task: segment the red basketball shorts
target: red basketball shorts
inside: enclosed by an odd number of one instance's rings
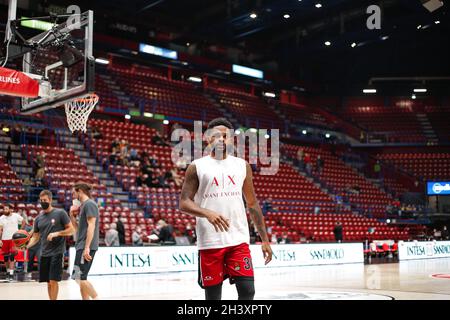
[[[16,254],[16,250],[14,245],[13,240],[2,240],[3,245],[2,246],[0,249],[0,252],[3,254],[1,255],[7,256]]]
[[[246,242],[239,245],[216,249],[211,249],[199,250],[199,284],[202,288],[217,285],[222,283],[225,278],[230,278],[230,283],[234,283],[234,278],[241,277],[253,278],[254,274],[251,256],[249,246]]]

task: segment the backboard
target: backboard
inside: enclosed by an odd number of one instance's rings
[[[84,13],[63,17],[63,23],[53,23],[49,29],[27,40],[27,43],[34,48],[23,55],[23,67],[22,71],[32,78],[37,79],[41,82],[41,86],[45,85],[50,86],[44,95],[34,98],[21,98],[21,113],[30,114],[61,106],[75,98],[84,96],[89,93],[93,93],[95,88],[95,60],[92,55],[93,47],[93,11],[89,10]],[[15,23],[22,23],[28,19],[20,19]]]

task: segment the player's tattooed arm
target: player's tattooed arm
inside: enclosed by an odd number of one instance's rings
[[[229,221],[219,214],[210,210],[201,207],[194,202],[194,198],[199,186],[199,182],[195,165],[191,164],[186,170],[185,179],[182,189],[180,197],[180,208],[179,206],[180,211],[199,217],[207,218],[210,223],[215,227],[216,231],[227,231],[229,227]]]
[[[268,237],[263,217],[259,204],[257,204],[253,207],[248,208],[253,222],[256,227],[259,234],[260,234],[262,242],[269,242]]]
[[[253,179],[252,170],[249,164],[247,162],[246,167],[247,167],[246,176],[243,187],[243,191],[245,198],[250,214],[252,220],[257,230],[260,235],[263,242],[269,242],[268,238],[266,228],[262,211],[256,197],[253,184]]]
[[[199,182],[198,180],[196,166],[192,164],[188,166],[188,167],[185,174],[185,179],[182,188],[180,198],[180,209],[183,210],[183,208],[187,209],[189,209],[185,207],[188,206],[190,201],[193,201],[199,186]]]
[[[272,259],[272,249],[271,249],[263,216],[262,211],[256,197],[253,184],[253,179],[252,170],[249,164],[247,162],[246,167],[246,178],[244,182],[243,188],[243,192],[245,197],[252,221],[256,227],[262,241],[262,249],[265,260],[265,264],[268,264]]]

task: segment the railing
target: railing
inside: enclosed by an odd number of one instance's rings
[[[31,121],[28,117],[25,121],[23,116],[9,115],[2,114],[0,117],[5,119],[4,123],[10,127],[9,135],[14,145],[50,145],[57,146],[57,134],[55,129],[60,127],[56,126],[65,121],[64,117],[58,116],[49,116],[49,118],[45,117],[45,121],[41,122]],[[19,130],[15,129],[18,127]]]
[[[22,186],[4,185],[0,185],[0,190],[2,195],[9,199],[7,202],[8,204],[29,203],[38,203],[39,198],[39,194],[45,187],[28,186],[20,185]],[[23,200],[12,200],[18,196],[23,197]],[[12,190],[16,190],[19,188],[23,189],[23,191],[18,193]],[[55,192],[58,190],[54,189],[51,191]]]
[[[162,113],[158,110],[158,101],[156,100],[142,99],[137,97],[133,97],[136,99],[140,99],[141,103],[139,103],[141,115],[144,112],[149,112],[154,114],[158,114]],[[170,104],[164,103],[168,106],[175,109],[175,113],[179,115],[183,115],[186,110],[193,109],[194,106],[190,105],[174,104]],[[195,106],[197,111],[199,111],[201,115],[201,119],[194,119],[196,120],[200,120],[204,122],[207,121],[209,115],[211,119],[212,112],[207,112],[209,111],[204,109],[199,110],[201,106]],[[185,122],[191,122],[194,120],[189,118],[185,118],[181,116],[173,117],[175,116],[166,116],[166,118],[181,119]]]

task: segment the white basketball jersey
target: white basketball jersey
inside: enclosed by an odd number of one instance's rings
[[[202,208],[211,210],[221,215],[229,220],[230,226],[228,231],[223,232],[221,231],[217,232],[212,224],[205,218],[196,217],[197,244],[199,249],[206,249],[221,248],[233,246],[243,243],[249,243],[249,230],[244,202],[242,190],[244,181],[246,177],[246,163],[243,159],[228,155],[225,160],[217,160],[209,156],[198,159],[192,162],[196,167],[199,183],[199,187],[194,199],[195,203]]]

